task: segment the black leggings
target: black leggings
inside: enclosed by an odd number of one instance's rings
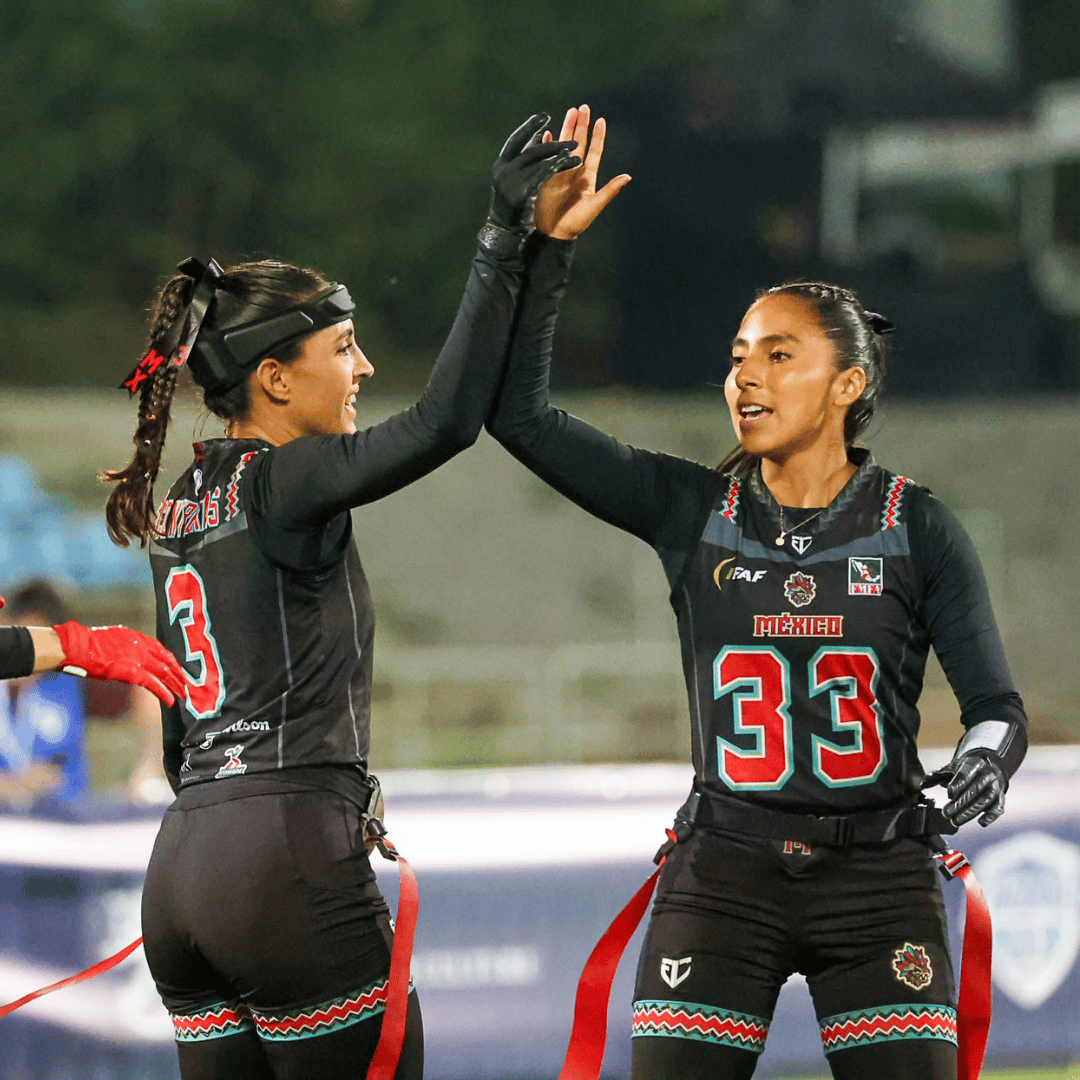
[[[952,972],[941,892],[927,848],[914,840],[846,848],[806,848],[801,845],[697,829],[686,843],[678,845],[665,865],[638,967],[633,1024],[633,1080],[748,1080],[764,1047],[779,990],[795,970],[807,975],[830,1067],[838,1080],[956,1080],[956,1021]]]
[[[165,1006],[172,1014],[183,1080],[317,1080],[365,1075],[381,1031],[393,933],[387,908],[377,888],[360,835],[359,806],[339,793],[316,790],[255,794],[220,802],[222,790],[200,793],[192,789],[166,812],[148,869],[143,898],[143,927],[147,960]],[[410,996],[407,1030],[396,1080],[419,1080],[423,1072],[423,1038],[420,1008],[415,993]]]

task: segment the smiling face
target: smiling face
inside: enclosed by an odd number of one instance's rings
[[[865,375],[859,367],[837,371],[834,344],[822,329],[812,304],[797,296],[775,294],[762,297],[749,307],[732,346],[731,368],[725,383],[725,394],[735,431],[744,450],[756,456],[784,460],[823,441],[843,443],[843,421],[848,408],[865,387]]]
[[[352,320],[347,320],[314,333],[304,341],[302,352],[297,359],[280,369],[288,385],[287,407],[289,424],[300,435],[331,434],[348,434],[356,431],[355,399],[362,379],[373,374],[374,369],[357,345]]]

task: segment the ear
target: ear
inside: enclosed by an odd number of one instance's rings
[[[845,409],[861,397],[867,385],[866,373],[861,367],[855,366],[838,373],[834,380],[834,404]]]
[[[259,364],[254,374],[256,384],[273,404],[287,404],[291,399],[291,383],[288,366],[281,364],[274,358],[269,357],[263,359]]]

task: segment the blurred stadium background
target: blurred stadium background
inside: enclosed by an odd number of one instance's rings
[[[351,286],[358,336],[377,373],[362,395],[360,422],[372,422],[411,402],[451,321],[487,198],[488,167],[506,132],[531,112],[587,102],[611,123],[605,173],[630,172],[635,181],[581,243],[557,348],[558,403],[632,443],[717,462],[733,441],[720,393],[729,339],[756,288],[808,273],[847,282],[900,326],[885,407],[868,440],[880,461],[929,485],[964,521],[981,553],[1045,775],[1080,777],[1080,488],[1075,477],[1080,417],[1080,1],[1045,0],[679,0],[506,3],[429,0],[420,6],[357,0],[56,0],[0,7],[0,584],[50,574],[83,620],[153,627],[146,557],[108,544],[96,469],[126,462],[134,410],[114,387],[140,352],[143,311],[156,285],[187,254],[230,259],[268,253],[311,264]],[[569,783],[586,802],[688,758],[681,670],[662,571],[648,548],[577,511],[483,437],[475,449],[406,491],[355,514],[356,534],[378,612],[372,766],[391,773],[406,807],[442,797],[448,813],[480,791],[558,805]],[[175,1075],[168,1054],[109,1033],[70,1035],[77,1023],[44,1015],[0,1028],[0,1079]],[[39,955],[41,909],[66,920],[109,891],[71,858],[29,864],[0,853],[0,958],[64,965],[69,954]],[[131,817],[141,726],[101,694],[87,735],[96,797],[67,816],[100,822]],[[1030,949],[1073,953],[1053,992],[1029,1009],[1032,1032],[1080,999],[1080,883],[1059,883],[1058,921],[1025,930]],[[1080,1072],[1080,1041],[1007,1045],[991,1063],[1053,1077]],[[923,698],[925,748],[949,747],[959,735],[954,699],[936,668]],[[218,432],[192,397],[176,414],[166,458],[166,481],[186,464],[191,438]],[[632,883],[679,798],[671,795],[613,894],[595,882],[597,927]],[[517,926],[538,915],[506,885],[488,898],[493,925]],[[470,1072],[432,1037],[429,1076],[525,1076],[525,1070]],[[765,1054],[759,1076],[814,1071]],[[1076,840],[1080,803],[1067,816],[1042,830]],[[532,962],[510,952],[510,976]]]

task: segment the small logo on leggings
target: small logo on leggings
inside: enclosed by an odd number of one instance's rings
[[[688,957],[677,959],[664,958],[661,959],[660,974],[663,981],[673,989],[682,983],[690,974],[692,958]]]
[[[903,946],[895,950],[891,964],[897,980],[916,990],[921,990],[930,985],[933,975],[931,961],[925,949],[906,941]]]

